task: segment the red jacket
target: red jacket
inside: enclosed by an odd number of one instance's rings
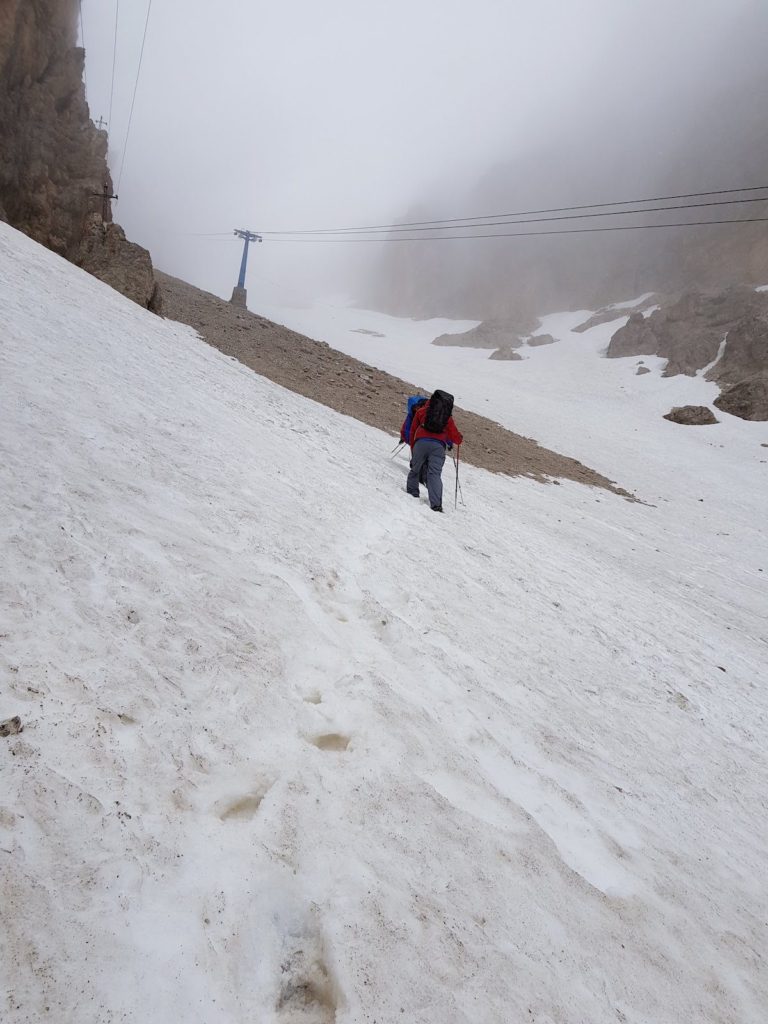
[[[416,410],[413,417],[410,435],[410,446],[413,447],[417,440],[427,438],[439,441],[445,444],[451,443],[459,445],[463,442],[463,436],[457,429],[452,417],[449,418],[446,428],[442,433],[433,433],[426,430],[423,425],[429,405],[428,403]]]

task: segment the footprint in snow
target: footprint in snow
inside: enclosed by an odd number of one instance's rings
[[[276,1004],[276,1019],[279,1024],[335,1024],[338,1005],[334,983],[325,960],[321,941],[317,935],[296,936],[295,948],[285,955],[280,966],[281,977],[279,993]]]
[[[328,751],[342,752],[347,750],[352,738],[340,733],[325,733],[309,737],[309,742],[321,750]]]
[[[227,821],[235,819],[246,819],[255,816],[259,809],[264,798],[272,786],[274,780],[267,780],[256,785],[251,791],[233,799],[219,801],[216,807],[217,813],[221,821]]]

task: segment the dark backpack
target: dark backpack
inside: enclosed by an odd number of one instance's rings
[[[442,390],[436,390],[432,395],[429,401],[423,425],[424,429],[429,433],[440,434],[445,431],[453,409],[454,399],[452,395]]]

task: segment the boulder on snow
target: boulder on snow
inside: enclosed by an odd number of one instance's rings
[[[721,410],[746,420],[763,421],[768,420],[768,373],[760,373],[752,376],[724,390],[718,398],[714,400],[714,405]]]
[[[649,368],[643,365],[639,365],[636,370],[636,375],[640,375],[647,374],[651,372]]]
[[[489,357],[489,359],[511,361],[518,361],[522,360],[522,356],[511,347],[503,347],[495,350]]]
[[[542,334],[533,336],[528,339],[528,345],[532,347],[547,345],[555,343],[554,337],[550,334]]]
[[[709,408],[705,406],[699,406],[689,405],[681,407],[674,407],[669,413],[665,414],[664,418],[673,422],[686,425],[707,425],[714,424],[719,422]]]

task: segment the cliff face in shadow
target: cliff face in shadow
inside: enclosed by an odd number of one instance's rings
[[[102,201],[98,196],[106,183],[111,194],[112,183],[107,164],[107,136],[91,123],[83,85],[84,50],[76,47],[78,0],[4,0],[0,8],[0,217],[37,241],[109,283],[141,305],[156,309],[159,296],[148,251],[126,240],[121,228],[112,223],[111,210],[102,222]]]

